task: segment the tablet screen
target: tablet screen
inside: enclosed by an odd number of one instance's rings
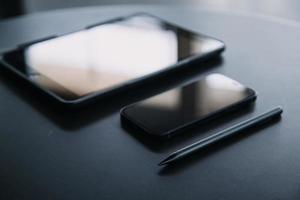
[[[65,99],[75,99],[98,91],[110,89],[126,82],[158,71],[177,63],[179,61],[188,57],[213,51],[222,47],[223,43],[212,38],[195,34],[171,25],[156,18],[146,15],[134,15],[129,17],[123,18],[62,36],[37,43],[25,48],[21,54],[24,67],[22,70],[28,77],[42,87],[57,94]]]

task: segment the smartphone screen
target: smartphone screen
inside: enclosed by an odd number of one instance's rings
[[[152,97],[140,102],[124,108],[121,112],[122,117],[125,117],[129,121],[150,134],[158,136],[163,136],[171,133],[176,130],[200,121],[215,114],[228,110],[236,105],[249,102],[255,99],[255,92],[251,89],[232,79],[220,74],[212,74],[207,76],[199,81],[192,83],[180,88],[173,89]]]
[[[33,44],[16,52],[4,55],[4,60],[19,71],[23,73],[26,77],[37,84],[41,87],[67,100],[75,100],[81,97],[112,88],[131,80],[139,78],[164,69],[182,60],[195,55],[200,55],[220,49],[225,47],[223,43],[215,39],[200,34],[196,34],[178,27],[146,14],[140,14],[121,18],[114,20],[76,32]]]

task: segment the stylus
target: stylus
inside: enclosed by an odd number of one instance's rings
[[[194,143],[176,151],[172,153],[166,158],[159,163],[158,165],[164,165],[172,163],[187,156],[200,150],[208,146],[223,140],[224,139],[242,132],[248,129],[262,124],[267,122],[280,116],[283,110],[280,106],[279,106],[275,108],[258,116],[249,119],[241,122],[228,128],[224,130],[202,139]]]

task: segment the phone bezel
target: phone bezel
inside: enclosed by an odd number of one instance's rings
[[[150,136],[155,138],[164,139],[168,139],[175,135],[180,133],[187,129],[194,127],[192,126],[200,125],[211,120],[222,116],[222,115],[246,105],[247,105],[255,101],[257,97],[257,93],[252,89],[248,87],[246,88],[250,94],[245,98],[237,102],[225,107],[218,110],[210,113],[200,118],[176,127],[165,132],[159,133],[146,126],[140,122],[134,119],[126,113],[126,110],[132,108],[141,102],[145,101],[147,99],[132,104],[124,107],[120,110],[120,115],[122,123],[125,123],[131,127],[132,127],[136,128]],[[181,87],[185,86],[189,84],[187,84],[182,86]],[[188,83],[191,84],[193,83]]]

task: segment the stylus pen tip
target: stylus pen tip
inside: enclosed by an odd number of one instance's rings
[[[167,164],[169,162],[167,161],[163,161],[165,160],[161,161],[162,162],[158,163],[158,166],[162,166]]]
[[[173,161],[175,156],[174,154],[173,154],[169,156],[163,160],[159,163],[158,162],[158,166],[162,166],[167,164]]]

